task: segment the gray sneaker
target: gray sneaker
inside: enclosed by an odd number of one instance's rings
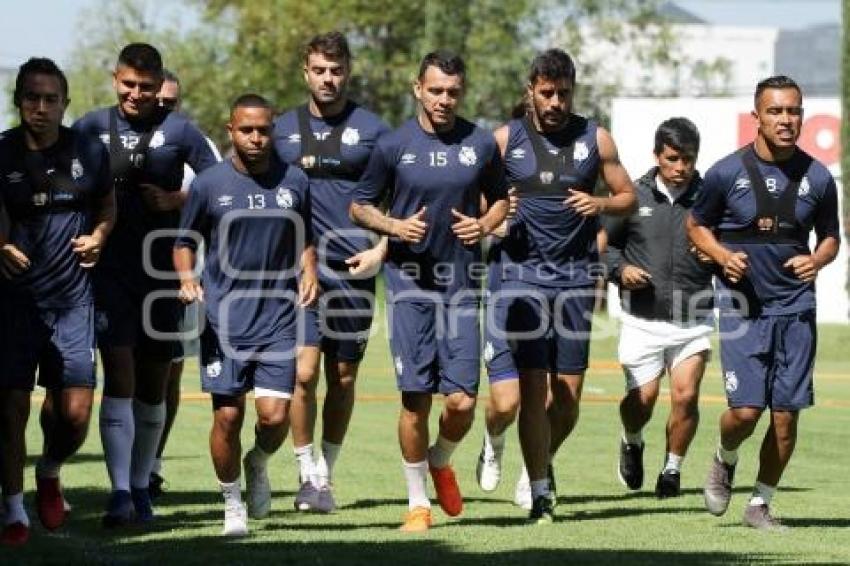
[[[757,505],[747,505],[743,515],[743,524],[750,527],[761,530],[774,531],[783,531],[787,530],[787,526],[781,524],[781,522],[770,514],[768,505],[763,504]]]
[[[309,480],[302,482],[295,497],[294,506],[297,511],[315,511],[320,506],[319,501],[319,491],[313,483]]]
[[[331,513],[335,511],[336,505],[333,495],[331,485],[328,484],[318,488],[318,494],[316,504],[314,510],[321,513]]]
[[[716,516],[722,516],[726,511],[732,496],[732,487],[734,479],[735,466],[725,464],[714,455],[704,488],[704,498],[706,507],[709,512]]]

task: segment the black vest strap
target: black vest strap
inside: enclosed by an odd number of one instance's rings
[[[536,165],[535,174],[513,182],[521,196],[566,196],[566,190],[574,187],[591,193],[593,188],[578,187],[576,181],[578,174],[573,163],[573,156],[576,136],[572,135],[574,128],[573,124],[577,117],[571,117],[565,133],[571,140],[569,144],[560,148],[554,154],[547,146],[543,137],[537,130],[532,120],[527,116],[521,120],[534,153]]]
[[[797,161],[794,167],[786,172],[790,181],[777,198],[769,192],[764,178],[758,168],[753,146],[749,145],[740,151],[740,157],[746,170],[756,202],[756,214],[752,223],[744,229],[720,231],[721,242],[744,243],[778,243],[807,245],[807,234],[798,223],[796,219],[796,206],[799,186],[812,161],[810,156],[803,154],[804,158]]]
[[[301,144],[301,154],[300,165],[309,178],[325,178],[355,181],[359,179],[362,174],[363,170],[347,163],[342,159],[341,144],[342,133],[345,129],[347,119],[355,108],[355,104],[349,101],[339,117],[339,122],[332,129],[328,136],[321,140],[317,139],[310,126],[310,116],[308,106],[304,104],[297,109],[297,114]]]
[[[43,151],[31,151],[27,150],[22,128],[17,130],[17,137],[12,144],[18,153],[17,159],[23,164],[32,194],[27,214],[40,214],[84,209],[87,204],[87,195],[79,189],[73,179],[74,134],[69,130],[60,127],[58,142],[55,147],[49,150],[50,159]]]
[[[150,130],[142,135],[134,148],[130,149],[125,148],[121,141],[118,131],[118,107],[112,107],[109,114],[109,148],[111,173],[116,189],[123,190],[131,189],[138,181],[140,174],[144,168],[147,153],[151,140],[156,128],[155,124],[151,126]]]

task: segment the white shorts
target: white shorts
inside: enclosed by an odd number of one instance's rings
[[[671,322],[642,319],[626,313],[622,313],[618,353],[619,362],[623,367],[626,378],[626,390],[628,391],[649,383],[660,376],[665,369],[672,369],[686,359],[700,352],[710,353],[711,345],[708,337],[714,332],[713,321],[703,321],[693,325],[685,326]]]

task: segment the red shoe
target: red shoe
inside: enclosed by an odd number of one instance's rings
[[[29,527],[20,522],[15,522],[5,526],[0,534],[0,544],[7,546],[22,546],[29,540]]]
[[[462,512],[463,506],[463,502],[455,474],[450,465],[440,468],[429,466],[429,470],[432,478],[439,503],[444,512],[450,516],[457,516]]]
[[[61,489],[60,483],[58,478],[42,478],[36,477],[37,490],[36,499],[37,514],[43,526],[48,530],[52,531],[57,529],[63,525],[66,517],[65,504]]]

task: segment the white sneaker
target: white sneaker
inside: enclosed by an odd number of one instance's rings
[[[517,482],[515,490],[514,503],[522,509],[530,511],[532,508],[532,497],[530,483],[527,474],[523,473]]]
[[[248,515],[254,519],[260,519],[264,518],[269,514],[271,506],[271,489],[265,464],[258,464],[252,456],[252,452],[250,450],[244,458],[243,462],[246,484],[246,499]]]
[[[244,504],[238,501],[234,501],[225,503],[224,528],[223,526],[222,535],[228,537],[239,537],[248,535],[247,518],[247,512]]]
[[[501,477],[501,456],[495,453],[490,456],[486,455],[484,446],[482,446],[479,456],[476,468],[476,478],[481,489],[486,492],[492,492],[498,487]]]

